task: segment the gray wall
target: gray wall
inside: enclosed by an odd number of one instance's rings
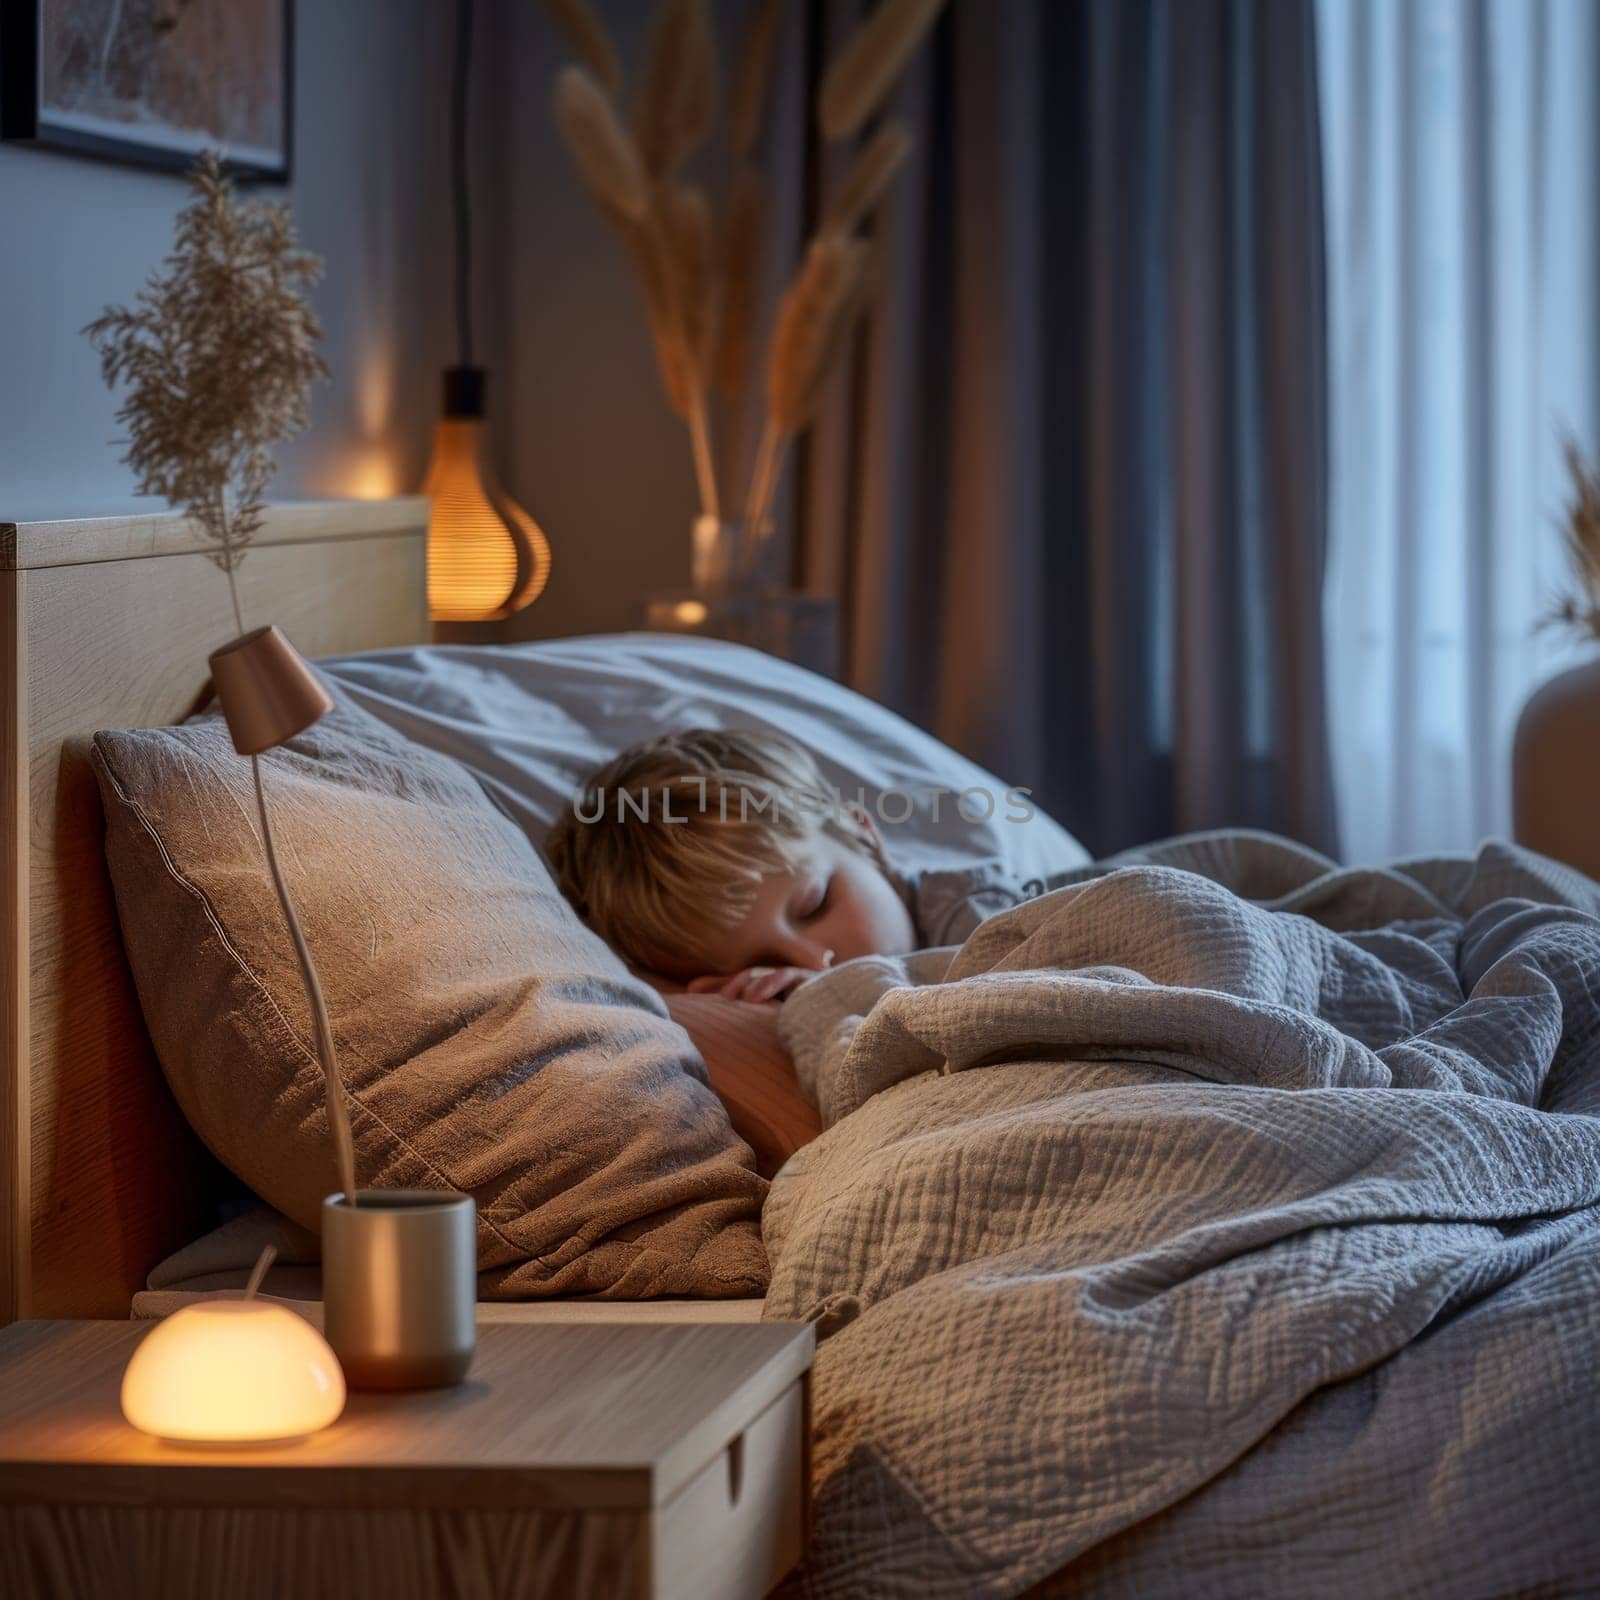
[[[687,584],[690,526],[697,507],[687,436],[663,395],[624,247],[588,202],[549,113],[552,82],[566,58],[541,6],[510,0],[499,7],[501,83],[492,98],[505,116],[495,209],[504,230],[499,256],[505,279],[496,297],[504,319],[505,339],[491,382],[503,402],[495,415],[499,456],[506,485],[539,521],[552,545],[552,576],[543,597],[506,627],[511,636],[528,637],[619,629],[637,624],[642,597],[651,589]],[[631,72],[641,55],[652,7],[641,0],[613,0],[599,7]]]
[[[379,496],[415,489],[423,471],[437,403],[438,370],[449,358],[446,126],[449,8],[435,0],[303,0],[297,9],[296,178],[288,194],[303,241],[325,259],[326,275],[316,295],[334,380],[314,393],[312,429],[280,453],[274,497]],[[165,253],[185,186],[173,176],[9,145],[0,149],[0,520],[112,513],[136,504],[116,443],[115,398],[102,386],[94,353],[79,331],[107,302],[128,300]]]

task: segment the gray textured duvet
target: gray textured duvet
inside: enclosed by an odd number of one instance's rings
[[[784,1006],[783,1033],[830,1127],[783,1170],[766,1205],[771,1318],[817,1318],[815,1546],[796,1587],[811,1595],[1011,1595],[1039,1586],[1146,1597],[1600,1594],[1600,888],[1576,874],[1501,844],[1476,857],[1354,872],[1266,836],[1225,833],[1156,846],[986,922],[958,952],[852,963],[807,985]]]

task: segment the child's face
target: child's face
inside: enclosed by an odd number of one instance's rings
[[[908,910],[886,876],[867,855],[818,830],[794,871],[763,879],[748,915],[736,927],[710,929],[697,941],[701,973],[734,973],[753,966],[820,968],[867,954],[905,954],[915,947],[915,931]]]

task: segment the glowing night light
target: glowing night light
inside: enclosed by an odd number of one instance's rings
[[[129,1423],[147,1433],[176,1442],[239,1443],[292,1440],[315,1432],[336,1421],[345,1406],[346,1384],[336,1356],[318,1331],[294,1312],[272,1302],[251,1298],[208,1302],[184,1307],[155,1325],[137,1346],[123,1376],[120,1407]]]

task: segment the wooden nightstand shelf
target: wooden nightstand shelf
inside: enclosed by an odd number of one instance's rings
[[[293,1595],[402,1600],[414,1597],[745,1597],[761,1595],[800,1559],[807,1508],[807,1385],[814,1335],[805,1325],[483,1325],[472,1375],[459,1387],[398,1396],[355,1394],[333,1428],[287,1446],[217,1450],[171,1446],[138,1433],[120,1417],[120,1374],[145,1328],[125,1322],[22,1322],[0,1332],[0,1593],[33,1596],[160,1596],[164,1600]]]

